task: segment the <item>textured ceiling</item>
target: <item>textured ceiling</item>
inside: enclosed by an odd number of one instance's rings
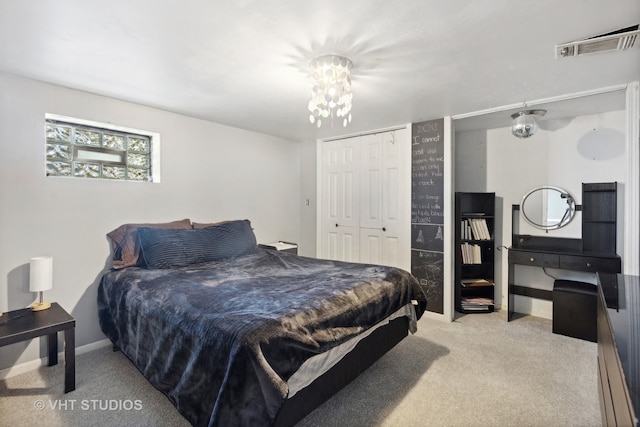
[[[503,0],[379,0],[305,2],[297,0],[236,0],[224,2],[209,0],[96,0],[0,0],[0,70],[69,87],[293,140],[308,140],[381,128],[628,83],[640,79],[640,48],[556,60],[554,46],[637,24],[640,19],[640,0],[538,0],[532,3]],[[353,121],[345,130],[339,123],[317,130],[308,120],[309,89],[306,66],[311,58],[330,53],[345,55],[353,61]]]

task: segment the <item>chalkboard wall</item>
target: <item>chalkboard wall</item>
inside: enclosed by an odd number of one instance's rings
[[[443,274],[444,242],[443,238],[444,218],[443,206],[444,194],[444,118],[412,124],[412,200],[411,215],[412,221],[411,272],[419,281],[428,298],[427,311],[443,314],[443,294],[444,278]]]

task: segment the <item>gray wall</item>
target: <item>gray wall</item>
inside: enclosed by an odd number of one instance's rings
[[[246,218],[251,219],[259,243],[280,240],[299,241],[301,224],[301,144],[142,106],[0,73],[0,294],[0,310],[5,311],[27,307],[36,297],[28,291],[29,258],[48,254],[54,258],[54,288],[45,293],[45,300],[58,302],[76,318],[76,344],[80,346],[105,339],[98,326],[96,310],[96,292],[101,273],[108,263],[109,249],[105,234],[123,223],[142,222],[162,222],[186,218],[199,222]],[[51,113],[157,132],[161,134],[161,183],[156,184],[52,177],[45,177],[44,113]],[[44,356],[44,339],[0,348],[0,369]]]
[[[317,195],[317,142],[315,141],[306,141],[301,144],[301,163],[303,166],[301,172],[301,195],[302,199],[301,218],[301,233],[299,243],[299,255],[316,257],[317,223],[317,210],[319,201]]]
[[[487,192],[487,172],[486,168],[487,164],[487,130],[473,131],[455,133],[454,158],[454,181],[455,191],[468,192]]]

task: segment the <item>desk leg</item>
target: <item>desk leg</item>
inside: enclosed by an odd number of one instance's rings
[[[512,284],[514,283],[515,273],[515,267],[513,264],[509,264],[508,267],[507,302],[507,321],[511,321],[514,311],[514,304],[515,306],[514,296],[512,292]]]
[[[65,337],[65,350],[65,388],[64,392],[67,393],[75,390],[76,387],[75,382],[75,328],[70,328],[64,331]]]
[[[507,301],[508,309],[508,321],[511,321],[513,316],[514,310],[514,295],[512,291],[512,285],[508,283],[508,303]]]
[[[58,364],[58,342],[57,333],[47,335],[48,351],[48,366],[52,366]]]

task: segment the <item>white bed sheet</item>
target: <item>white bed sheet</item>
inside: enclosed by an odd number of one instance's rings
[[[361,341],[381,326],[387,325],[390,321],[403,316],[409,317],[411,325],[415,325],[416,320],[415,310],[411,304],[407,304],[383,320],[378,323],[373,327],[344,343],[335,347],[328,351],[312,357],[303,363],[299,369],[290,377],[287,383],[289,388],[288,398],[290,398],[298,392],[310,384],[317,378],[333,367]],[[409,329],[414,334],[416,328],[412,327]]]

